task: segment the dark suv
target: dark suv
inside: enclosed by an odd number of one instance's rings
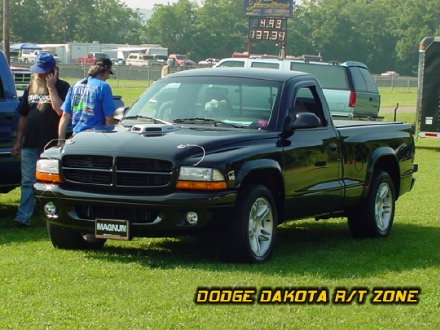
[[[3,52],[0,52],[0,193],[5,193],[20,185],[21,181],[21,173],[20,160],[11,155],[11,151],[15,140],[18,117],[18,113],[16,109],[18,105],[18,100],[12,74]]]
[[[341,64],[330,62],[311,61],[287,59],[265,58],[228,58],[220,61],[215,67],[267,68],[285,70],[300,71],[310,73],[316,76],[322,87],[332,116],[340,118],[366,118],[373,119],[378,117],[380,106],[380,95],[375,82],[366,65],[360,62],[348,61]]]

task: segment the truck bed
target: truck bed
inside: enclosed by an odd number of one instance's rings
[[[396,124],[406,124],[403,122],[393,122],[373,121],[353,120],[333,120],[334,126],[337,128],[359,127],[370,126],[384,126]]]

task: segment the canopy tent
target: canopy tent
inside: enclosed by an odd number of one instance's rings
[[[28,43],[18,43],[20,44],[15,44],[11,46],[11,49],[16,50],[21,50],[25,49],[30,50],[42,50],[42,48],[34,44]]]

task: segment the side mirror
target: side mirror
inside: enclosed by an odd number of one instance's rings
[[[322,125],[321,121],[319,117],[313,113],[307,112],[301,112],[296,114],[294,121],[289,120],[290,118],[286,121],[286,124],[282,136],[284,138],[291,136],[296,129],[300,129],[313,128],[319,127]]]
[[[125,106],[120,106],[122,107],[118,107],[115,111],[113,117],[115,119],[119,122],[123,117],[125,114],[130,108],[131,107]]]
[[[113,95],[113,100],[115,104],[116,108],[117,108],[125,106],[124,102],[122,98],[122,96],[117,95]]]

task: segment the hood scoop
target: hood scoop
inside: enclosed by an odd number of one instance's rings
[[[132,132],[140,134],[155,135],[160,135],[180,129],[179,127],[174,125],[160,124],[137,124],[132,126],[131,131]]]

